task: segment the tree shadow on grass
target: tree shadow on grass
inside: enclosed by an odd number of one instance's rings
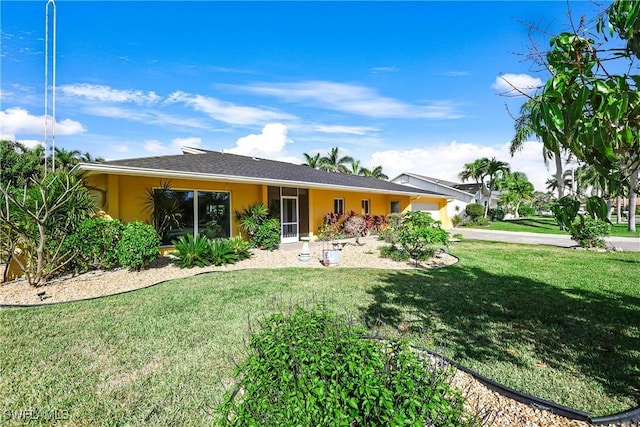
[[[560,371],[584,376],[596,380],[609,395],[626,397],[625,401],[637,404],[640,400],[640,298],[612,293],[599,293],[578,289],[564,289],[517,275],[498,275],[480,269],[457,265],[441,270],[412,272],[400,271],[386,273],[381,276],[383,284],[375,286],[370,290],[374,300],[364,311],[368,319],[373,320],[383,327],[401,330],[408,328],[421,333],[427,345],[433,346],[445,343],[448,355],[454,360],[468,366],[474,361],[486,366],[494,363],[508,363],[515,367],[531,365],[533,360]]]

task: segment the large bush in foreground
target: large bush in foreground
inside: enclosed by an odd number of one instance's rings
[[[83,272],[94,269],[112,269],[119,266],[118,255],[119,242],[122,237],[124,226],[119,220],[110,220],[102,218],[92,218],[83,220],[74,233],[67,238],[66,246],[73,249],[75,256],[73,262],[73,267],[76,273]]]
[[[473,425],[463,408],[464,398],[449,385],[450,371],[437,368],[416,355],[405,342],[383,342],[366,338],[366,329],[340,322],[334,315],[326,311],[299,309],[289,316],[275,314],[263,321],[259,332],[251,336],[249,358],[238,366],[239,392],[227,394],[218,409],[220,417],[216,424],[234,426],[257,425],[279,426],[290,425],[334,425],[339,426],[362,425],[423,425],[456,426]]]
[[[123,234],[118,247],[118,260],[121,266],[140,271],[142,267],[150,263],[159,257],[159,250],[161,242],[160,237],[153,226],[139,221],[127,223],[123,231]]]

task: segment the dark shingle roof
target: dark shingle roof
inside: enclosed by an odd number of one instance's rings
[[[108,173],[110,169],[115,172],[120,168],[131,169],[141,172],[158,172],[158,176],[165,172],[169,172],[185,174],[210,175],[217,177],[241,178],[250,181],[273,181],[285,184],[290,182],[292,187],[302,184],[325,185],[329,187],[348,187],[356,189],[386,191],[393,193],[426,194],[446,197],[444,194],[422,190],[371,177],[367,177],[322,171],[306,166],[284,162],[205,150],[199,154],[187,154],[117,160],[109,161],[97,164],[80,164],[77,168],[78,172],[86,171],[103,172]]]

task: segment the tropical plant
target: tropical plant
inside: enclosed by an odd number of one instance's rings
[[[553,181],[553,188],[558,190],[558,198],[564,197],[564,189],[565,185],[564,181],[562,152],[566,151],[554,133],[548,133],[543,129],[535,129],[532,122],[532,109],[536,108],[536,103],[540,100],[535,96],[526,100],[521,107],[519,117],[515,119],[515,135],[510,144],[510,153],[512,157],[524,147],[524,143],[533,135],[537,135],[542,139],[543,145],[542,157],[546,165],[552,157],[555,162],[556,172]]]
[[[505,204],[512,205],[516,218],[519,218],[519,209],[522,202],[529,201],[533,198],[534,186],[529,181],[524,173],[520,172],[506,173],[502,185],[504,191],[501,198]]]
[[[229,264],[234,264],[239,260],[239,256],[236,252],[236,248],[230,244],[227,239],[216,239],[211,241],[210,248],[209,259],[213,265],[218,266]]]
[[[242,236],[235,236],[228,239],[229,245],[233,248],[234,252],[238,257],[238,260],[248,259],[251,255],[250,248],[250,243],[244,240]]]
[[[303,153],[304,158],[305,156],[305,162],[301,164],[304,165],[309,166],[315,169],[318,169],[320,165],[320,153],[316,153],[316,154],[312,156],[307,153]]]
[[[377,166],[370,170],[367,169],[363,169],[363,171],[362,175],[366,176],[370,176],[379,179],[388,180],[389,178],[385,173],[384,175],[383,170],[382,166]]]
[[[80,163],[82,154],[79,150],[73,150],[69,151],[64,148],[55,147],[55,154],[52,158],[52,164],[56,171],[70,171],[76,164]]]
[[[551,39],[551,49],[541,60],[552,74],[531,109],[531,125],[535,133],[552,135],[580,161],[595,166],[603,175],[613,171],[620,171],[623,182],[627,182],[630,204],[635,207],[640,179],[640,139],[638,131],[640,127],[640,75],[630,73],[634,61],[640,58],[637,32],[640,25],[640,2],[615,0],[603,15],[596,22],[596,29],[605,41],[616,34],[627,47],[610,49],[611,44],[589,38],[593,33],[584,25],[591,20],[582,20],[579,26],[574,26],[574,31],[561,33]],[[635,231],[635,218],[629,216],[629,231]],[[615,74],[609,71],[622,70]]]
[[[181,236],[177,240],[173,240],[172,243],[177,251],[177,264],[182,268],[191,268],[195,266],[204,267],[211,264],[210,257],[211,259],[212,246],[211,241],[206,237],[200,234],[195,237],[191,234],[186,234]]]
[[[264,203],[256,202],[243,209],[235,212],[236,219],[239,221],[239,227],[248,235],[250,242],[258,230],[261,224],[265,222],[270,216],[269,214],[270,210]]]
[[[580,215],[571,228],[570,232],[572,240],[577,241],[580,246],[590,248],[590,247],[605,248],[606,244],[604,237],[611,235],[611,224],[605,221],[587,216]]]
[[[339,151],[339,147],[333,147],[327,155],[320,157],[318,165],[319,165],[319,169],[332,172],[348,173],[348,168],[346,165],[351,163],[355,160],[349,156],[340,156]]]
[[[0,183],[0,231],[10,246],[8,253],[12,255],[17,248],[23,256],[13,257],[31,285],[38,286],[51,277],[68,269],[73,259],[73,249],[65,246],[65,240],[82,221],[95,213],[95,203],[83,181],[64,172],[49,174],[41,178],[30,178],[29,185],[21,189],[11,187],[9,183]]]
[[[179,193],[173,191],[171,181],[164,179],[157,188],[150,187],[145,190],[144,211],[151,217],[151,223],[164,244],[168,244],[171,240],[171,230],[174,228],[180,228],[183,212],[181,202],[178,198]]]
[[[40,146],[34,149],[30,149],[22,143],[5,140],[0,140],[0,183],[6,186],[12,186],[18,188],[22,188],[29,183],[31,178],[36,179],[43,174],[44,149]]]
[[[120,241],[118,245],[118,260],[121,266],[139,271],[144,266],[150,263],[159,257],[159,250],[161,242],[160,237],[153,226],[139,221],[126,224]]]

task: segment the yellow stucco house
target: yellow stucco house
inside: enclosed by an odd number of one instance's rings
[[[382,215],[410,210],[412,201],[419,200],[437,205],[442,212],[441,218],[445,218],[444,227],[451,228],[445,211],[449,196],[410,187],[374,178],[322,171],[302,165],[200,149],[184,149],[182,155],[174,155],[109,161],[101,163],[80,163],[71,172],[83,177],[93,189],[103,210],[112,217],[127,222],[138,220],[149,221],[145,204],[147,189],[162,188],[163,182],[170,181],[171,195],[182,208],[179,233],[198,233],[215,227],[220,236],[234,236],[239,232],[234,213],[256,202],[263,202],[280,213],[283,243],[298,241],[300,237],[313,237],[328,213],[353,211],[359,214]]]

